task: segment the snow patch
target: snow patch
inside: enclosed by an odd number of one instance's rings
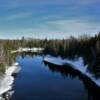
[[[12,66],[10,66],[6,69],[5,74],[1,74],[0,77],[0,94],[1,100],[2,100],[2,95],[6,93],[8,93],[9,90],[9,95],[10,95],[14,92],[10,91],[11,90],[13,86],[14,78],[12,75],[15,74],[17,74],[20,70],[21,69],[19,65],[19,63],[15,62],[17,63],[12,64]]]
[[[12,90],[12,85],[14,81],[14,78],[12,76],[6,75],[1,75],[0,78],[0,95],[1,95],[6,92],[10,90],[11,88]]]
[[[60,58],[50,57],[52,56],[46,56],[44,59],[44,61],[57,65],[61,66],[65,65],[66,62]]]
[[[13,65],[8,67],[8,68],[5,72],[6,75],[12,75],[17,73],[22,69],[18,66],[19,64],[18,63],[14,63]]]
[[[36,53],[39,52],[43,51],[45,49],[43,48],[20,48],[17,50],[12,50],[11,53],[15,53],[28,52],[35,52],[33,53],[37,52]]]

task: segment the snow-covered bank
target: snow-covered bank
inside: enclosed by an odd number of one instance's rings
[[[2,95],[6,93],[8,93],[8,90],[11,95],[12,92],[9,90],[12,90],[13,85],[14,81],[14,77],[11,75],[16,74],[21,70],[19,69],[21,69],[18,63],[14,63],[14,65],[13,63],[11,67],[10,65],[7,69],[6,67],[5,74],[1,74],[0,77],[0,97],[1,99],[0,100],[2,100]],[[10,92],[11,92],[11,93],[10,93]]]
[[[16,66],[8,66],[10,67],[6,70],[5,74],[7,75],[11,75],[15,74],[19,72],[21,68]]]
[[[64,66],[63,65],[69,64],[72,69],[73,67],[73,69],[78,71],[82,73],[82,74],[88,78],[93,82],[99,87],[100,87],[100,78],[98,79],[97,80],[94,76],[93,78],[93,74],[91,74],[88,70],[88,66],[86,65],[85,67],[84,65],[82,57],[80,57],[76,60],[74,61],[66,59],[64,59],[64,60],[59,57],[59,58],[54,57],[50,56],[48,57],[47,55],[46,58],[45,56],[43,60],[45,60],[43,61],[56,65]]]
[[[20,48],[17,50],[12,50],[11,53],[15,53],[28,52],[33,52],[34,53],[41,52],[45,49],[43,48]]]
[[[65,61],[60,58],[55,58],[50,56],[46,56],[45,58],[44,56],[44,61],[47,62],[51,63],[52,64],[59,65],[57,66],[62,66],[66,64],[66,61]]]
[[[12,75],[17,73],[22,69],[20,68],[18,63],[14,63],[13,65],[8,67],[5,72],[6,75]]]
[[[11,76],[4,74],[6,75],[1,75],[0,78],[0,95],[1,95],[6,92],[12,89],[12,85],[14,81],[14,78]]]

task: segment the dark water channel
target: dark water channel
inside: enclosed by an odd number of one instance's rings
[[[98,95],[97,90],[94,89],[94,86],[89,83],[87,79],[86,79],[80,75],[79,75],[70,69],[63,68],[59,68],[59,66],[55,66],[47,64],[43,62],[43,57],[39,55],[31,56],[26,55],[25,57],[19,56],[17,56],[16,61],[19,62],[20,66],[21,66],[21,70],[18,74],[15,81],[14,88],[13,88],[15,92],[14,93],[12,99],[15,100],[100,100]]]

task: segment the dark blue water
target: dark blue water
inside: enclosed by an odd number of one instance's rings
[[[43,57],[41,56],[37,56],[29,57],[31,56],[26,56],[23,58],[20,56],[17,57],[17,62],[19,62],[22,69],[21,70],[18,74],[15,81],[14,90],[15,92],[13,96],[13,100],[89,100],[90,97],[88,91],[85,87],[85,86],[82,81],[78,78],[78,76],[73,78],[69,75],[62,75],[60,71],[50,70],[52,68],[50,68],[43,63]]]

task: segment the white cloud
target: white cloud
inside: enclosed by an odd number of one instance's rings
[[[29,28],[31,27],[24,29],[25,28],[18,29],[14,29],[13,31],[13,29],[9,31],[7,30],[5,33],[9,34],[12,33],[12,36],[17,38],[18,37],[26,36],[27,37],[32,37],[32,36],[36,38],[36,37],[43,38],[47,37],[50,38],[62,38],[72,36],[70,35],[77,36],[83,34],[87,34],[94,35],[94,34],[99,32],[100,25],[99,23],[95,24],[97,23],[90,23],[85,21],[77,20],[57,20],[55,21],[47,21],[38,25],[37,27]]]
[[[54,21],[48,21],[41,25],[40,28],[44,28],[45,30],[45,28],[49,30],[50,30],[51,27],[51,31],[53,31],[59,33],[81,33],[79,34],[83,33],[87,33],[99,31],[100,25],[99,23],[93,23],[85,21],[79,20],[58,20]]]
[[[20,19],[32,16],[32,13],[28,12],[24,12],[22,13],[18,13],[11,15],[7,15],[9,16],[3,17],[7,20],[13,20]]]

